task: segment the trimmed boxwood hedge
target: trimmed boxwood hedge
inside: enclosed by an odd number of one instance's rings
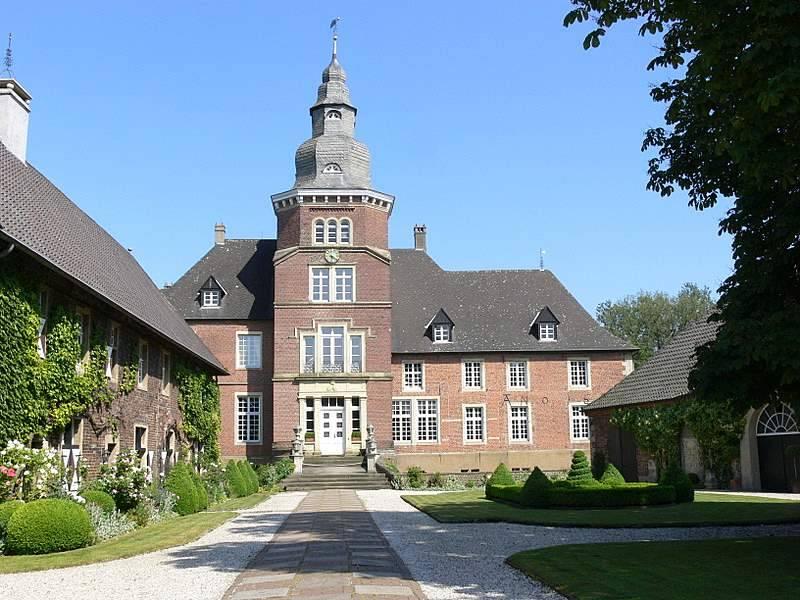
[[[207,510],[209,503],[208,492],[200,476],[195,470],[190,468],[189,471],[192,482],[195,488],[195,493],[197,500],[197,511]]]
[[[694,501],[694,487],[688,475],[673,461],[667,468],[661,477],[659,483],[663,485],[669,485],[674,487],[676,491],[676,501],[680,503]]]
[[[226,466],[226,480],[230,496],[235,497],[242,497],[248,495],[248,485],[245,479],[240,466],[238,462],[231,460]]]
[[[552,487],[552,483],[545,473],[543,473],[539,467],[536,467],[527,479],[521,490],[520,497],[520,501],[523,505],[540,508],[548,507],[549,502],[549,493]]]
[[[116,505],[113,497],[109,494],[101,490],[84,490],[80,495],[85,499],[87,503],[93,503],[102,509],[106,513],[113,513],[116,509]]]
[[[8,522],[15,511],[25,504],[20,500],[8,500],[0,504],[0,540],[5,537]]]
[[[499,485],[506,486],[515,484],[512,473],[505,464],[501,462],[487,481],[487,485]]]
[[[259,488],[258,476],[252,466],[250,462],[246,460],[242,460],[240,463],[240,468],[247,484],[248,494],[252,494],[257,492]]]
[[[599,508],[669,504],[675,502],[675,488],[672,486],[649,484],[642,485],[632,484],[623,485],[584,487],[555,487],[549,491],[548,498],[550,507],[574,507]]]
[[[184,463],[178,463],[171,468],[163,486],[177,496],[175,507],[175,512],[182,516],[192,514],[198,512],[199,506],[198,490],[192,478],[189,466]]]
[[[504,500],[516,503],[521,503],[521,499],[522,485],[515,484],[509,485],[496,485],[487,483],[485,490],[485,493],[488,498],[495,499]]]
[[[623,485],[626,483],[625,479],[616,467],[612,464],[608,463],[605,468],[601,477],[599,480],[602,484],[610,486]]]
[[[92,543],[94,533],[88,514],[84,508],[72,500],[52,498],[33,501],[25,504],[14,511],[8,523],[5,550],[8,554],[44,554],[82,548]]]

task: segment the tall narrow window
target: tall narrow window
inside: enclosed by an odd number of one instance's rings
[[[336,219],[329,219],[327,222],[327,237],[326,242],[329,244],[336,244],[337,242],[338,224]]]
[[[528,406],[512,406],[510,408],[510,437],[511,441],[529,441],[529,429]]]
[[[522,390],[527,389],[528,385],[527,362],[523,361],[514,361],[508,363],[507,367],[508,379],[508,388]]]
[[[361,406],[359,397],[351,397],[351,430],[353,433],[357,432],[360,436],[361,428],[361,414],[360,410]]]
[[[137,375],[137,384],[140,389],[147,389],[147,378],[149,366],[149,350],[147,342],[144,341],[140,341],[139,346],[139,355]]]
[[[326,268],[320,268],[316,267],[312,269],[312,301],[322,302],[326,302],[330,301],[330,269]]]
[[[117,381],[117,366],[119,362],[119,351],[120,327],[118,324],[112,323],[109,330],[109,336],[107,350],[106,376],[113,381]]]
[[[236,399],[237,403],[237,441],[241,443],[258,443],[261,439],[261,395],[237,395]]]
[[[353,267],[335,267],[335,300],[340,302],[345,301],[349,302],[353,301]]]
[[[585,404],[569,404],[570,414],[570,425],[571,437],[573,441],[588,441],[590,436],[589,433],[589,418],[585,413],[584,408]]]
[[[303,373],[314,373],[316,368],[315,363],[315,350],[316,340],[315,336],[303,336]]]
[[[573,388],[586,388],[590,387],[589,370],[589,364],[587,360],[582,359],[580,360],[569,360],[569,386]]]
[[[351,353],[350,360],[350,373],[361,373],[363,370],[363,338],[359,335],[350,336]]]
[[[237,333],[237,369],[260,369],[262,366],[262,333]]]
[[[339,239],[340,244],[351,244],[351,221],[348,219],[342,219],[340,222]]]
[[[45,359],[46,355],[47,346],[46,339],[46,329],[49,307],[49,293],[47,289],[42,289],[39,294],[39,306],[40,312],[39,327],[37,333],[37,350],[40,357]]]
[[[483,442],[485,429],[484,424],[484,408],[481,406],[466,406],[464,409],[464,438],[466,442]]]
[[[314,412],[314,397],[307,397],[305,403],[305,424],[306,432],[314,432],[315,428],[314,419],[315,410]]]
[[[403,365],[403,389],[406,391],[424,391],[423,368],[423,362],[405,362]]]
[[[473,390],[479,390],[483,388],[483,361],[465,361],[463,364],[463,385],[464,389]]]
[[[161,352],[161,375],[160,390],[162,394],[169,395],[171,390],[171,355],[167,352]]]
[[[411,442],[412,437],[411,416],[411,400],[408,399],[392,400],[392,429],[393,441],[398,442]]]
[[[322,362],[321,367],[323,372],[332,373],[340,373],[344,371],[344,327],[321,327],[322,349]]]
[[[438,440],[438,400],[432,399],[421,399],[417,401],[417,440],[420,442],[434,442]]]
[[[324,220],[319,219],[314,222],[314,244],[324,244],[325,240],[325,224]]]

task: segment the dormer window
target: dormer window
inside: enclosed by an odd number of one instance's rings
[[[221,298],[221,294],[219,290],[204,290],[202,293],[202,306],[205,308],[219,307]]]
[[[429,321],[426,327],[425,335],[430,338],[433,343],[448,343],[453,341],[453,331],[454,323],[443,309],[439,309],[435,316]]]
[[[555,342],[558,338],[558,329],[559,321],[548,306],[544,306],[536,315],[530,325],[530,333],[536,337],[540,342]]]
[[[220,308],[222,300],[226,293],[222,286],[218,283],[214,277],[209,277],[199,290],[199,299],[200,307],[204,309],[209,309]]]
[[[450,325],[444,324],[438,324],[433,326],[433,340],[435,343],[448,342],[452,342],[452,329]]]

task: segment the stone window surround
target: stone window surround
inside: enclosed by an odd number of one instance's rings
[[[506,385],[508,390],[521,391],[530,391],[530,375],[529,362],[526,358],[522,360],[508,360],[506,363]],[[525,380],[525,386],[511,386],[511,376],[512,364],[520,364],[520,363],[524,364],[524,371],[523,375]]]
[[[466,392],[481,392],[486,391],[485,362],[483,358],[463,358],[461,361],[461,391]],[[479,363],[480,365],[479,374],[481,386],[467,386],[466,378],[467,370],[466,363]]]
[[[403,373],[403,379],[402,388],[404,392],[424,392],[426,388],[425,367],[424,361],[418,360],[408,360],[406,361],[402,361]],[[410,374],[413,381],[414,373],[406,373],[406,365],[420,365],[420,373],[419,371],[421,385],[419,386],[407,385],[407,381],[406,376]]]
[[[315,264],[309,265],[308,284],[308,300],[315,304],[343,304],[348,305],[356,302],[357,294],[357,268],[355,264],[346,264],[338,263],[335,265],[319,265]],[[334,270],[338,268],[351,268],[352,296],[351,300],[339,300],[335,299],[336,293],[336,274]],[[314,269],[324,269],[328,270],[328,299],[314,299]]]
[[[347,217],[343,217],[338,219],[334,217],[323,218],[322,216],[314,219],[312,226],[312,241],[313,245],[322,246],[352,246],[353,224],[351,219]],[[331,222],[335,223],[336,240],[331,240],[329,234],[329,228]],[[322,241],[318,237],[318,227],[321,225]],[[347,230],[347,239],[343,241],[343,231]]]
[[[357,327],[352,327],[352,319],[338,320],[314,320],[313,322],[313,329],[306,329],[300,328],[296,329],[296,336],[299,341],[298,347],[299,351],[299,373],[305,373],[305,337],[313,337],[315,341],[314,354],[315,365],[312,373],[322,373],[321,367],[322,355],[322,338],[321,331],[323,327],[344,327],[344,332],[344,368],[343,373],[350,373],[352,364],[352,345],[350,341],[352,337],[361,337],[361,368],[360,373],[366,372],[367,352],[367,346],[366,342],[369,335],[369,328]]]
[[[406,400],[411,402],[411,441],[394,441],[394,445],[405,446],[415,446],[436,445],[441,443],[441,429],[442,425],[441,404],[441,398],[437,395],[427,395],[425,396],[392,396],[392,402]],[[418,434],[419,424],[419,408],[418,404],[420,400],[433,400],[436,405],[436,440],[419,440]]]
[[[567,384],[569,390],[589,390],[592,388],[591,371],[591,360],[587,357],[572,357],[567,360]],[[572,380],[572,363],[576,363],[579,362],[586,362],[586,385],[573,385]]]
[[[259,331],[243,330],[238,330],[235,334],[235,370],[257,370],[263,368],[263,332]],[[261,341],[259,345],[259,360],[257,366],[252,366],[242,365],[240,353],[240,338],[243,336],[258,336]]]
[[[462,440],[465,445],[482,445],[486,444],[488,434],[487,429],[488,421],[486,411],[486,404],[482,403],[476,404],[462,404]],[[467,434],[467,409],[480,409],[481,415],[480,421],[481,423],[481,439],[468,439]]]
[[[591,433],[589,418],[584,412],[581,416],[576,416],[573,412],[573,407],[578,407],[583,408],[589,404],[589,402],[581,401],[579,402],[571,402],[568,404],[568,408],[570,440],[573,442],[589,442]],[[576,425],[579,420],[586,424],[586,436],[575,436],[575,431]],[[579,430],[584,428],[579,426]]]
[[[263,394],[260,392],[234,392],[234,399],[235,403],[234,410],[235,415],[234,432],[234,444],[239,446],[254,445],[262,444],[264,423],[263,414]],[[243,414],[239,408],[239,399],[243,397],[251,398],[258,397],[258,409],[257,413],[258,419],[258,437],[254,440],[240,440],[240,428],[239,419],[240,415],[245,414],[248,418],[247,426],[249,429],[249,416],[253,414],[249,409]]]
[[[529,402],[511,401],[508,404],[507,416],[508,434],[508,440],[510,444],[528,444],[532,443],[532,406]],[[525,439],[514,439],[512,432],[513,431],[512,422],[513,424],[512,408],[526,408],[527,436]]]
[[[137,366],[137,388],[141,390],[147,390],[149,381],[149,345],[147,341],[143,339],[140,339],[138,345],[138,350],[139,354]]]

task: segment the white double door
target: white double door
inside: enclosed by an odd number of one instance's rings
[[[321,418],[320,422],[322,435],[320,442],[320,453],[323,455],[343,455],[345,452],[345,436],[344,423],[345,411],[343,407],[323,407],[321,410]]]

